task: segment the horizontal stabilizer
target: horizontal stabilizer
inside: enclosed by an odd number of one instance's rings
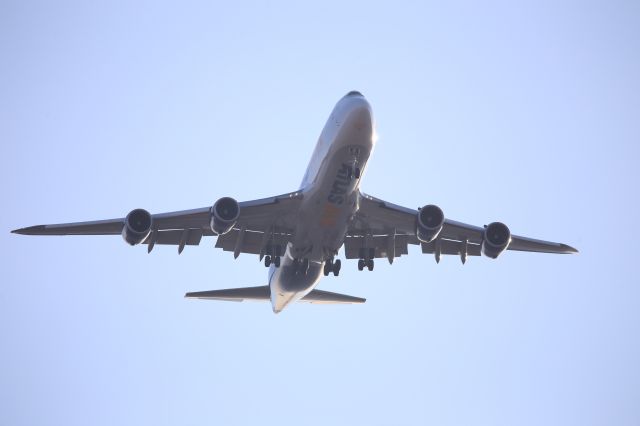
[[[259,286],[253,287],[226,289],[186,293],[185,298],[195,298],[212,300],[235,301],[239,302],[247,300],[254,301],[270,301],[270,290],[269,286]],[[313,290],[298,301],[300,302],[324,304],[345,304],[364,303],[367,299],[342,294],[319,290]]]
[[[185,298],[194,298],[214,300],[235,301],[240,302],[245,300],[264,301],[270,301],[270,290],[269,286],[258,286],[256,287],[237,288],[185,293]]]
[[[342,294],[331,292],[319,290],[313,290],[302,298],[300,302],[314,303],[333,304],[338,304],[342,303],[347,304],[364,303],[367,299]]]

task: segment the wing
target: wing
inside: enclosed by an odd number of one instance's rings
[[[263,254],[272,247],[285,247],[293,232],[302,194],[298,191],[268,198],[243,202],[239,202],[240,212],[237,222],[229,232],[218,237],[216,246],[226,251],[233,251],[236,257],[241,253]],[[152,231],[142,244],[148,244],[150,252],[155,244],[177,245],[180,253],[185,245],[198,245],[203,237],[215,235],[210,226],[211,214],[211,206],[202,208],[152,215]],[[111,235],[122,234],[125,218],[107,220],[32,226],[11,231],[14,233],[28,235]]]
[[[378,258],[387,257],[391,263],[394,258],[407,253],[408,244],[421,245],[422,252],[435,254],[437,261],[441,254],[450,255],[460,255],[464,263],[466,256],[481,256],[481,247],[485,228],[446,219],[437,239],[429,243],[420,242],[416,236],[416,223],[418,211],[390,203],[361,193],[359,211],[351,224],[345,242],[345,254],[347,258]],[[578,251],[568,245],[512,235],[508,250],[551,253],[575,253]]]

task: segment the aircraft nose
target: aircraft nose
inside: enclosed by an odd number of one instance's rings
[[[349,92],[344,96],[347,97],[355,96],[359,96],[363,97],[362,93],[358,91],[354,90],[353,90]]]
[[[360,136],[352,136],[358,139],[363,133],[372,134],[373,130],[373,117],[371,107],[366,99],[362,96],[349,96],[344,99],[345,107],[344,111],[345,117],[344,128],[351,132],[355,131]]]

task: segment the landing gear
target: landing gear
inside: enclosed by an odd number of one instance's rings
[[[273,246],[269,245],[267,248],[267,253],[271,253],[264,257],[264,261],[265,267],[269,267],[272,263],[276,268],[280,267],[282,251],[280,245]]]
[[[332,271],[334,275],[334,276],[338,276],[341,268],[341,263],[340,259],[336,259],[334,262],[331,258],[325,262],[323,273],[324,271],[324,276],[328,276]]]
[[[264,259],[264,263],[265,267],[269,267],[272,263],[276,268],[280,267],[281,259],[279,256],[274,256],[266,255]]]
[[[333,273],[335,277],[339,276],[339,274],[341,267],[341,261],[340,259],[336,259],[333,265]]]
[[[327,260],[324,265],[324,267],[323,272],[324,276],[328,276],[332,270],[333,269],[333,265],[331,262],[331,260]]]
[[[358,269],[359,271],[363,271],[365,267],[370,271],[373,271],[374,267],[374,260],[372,259],[359,259],[358,264]]]

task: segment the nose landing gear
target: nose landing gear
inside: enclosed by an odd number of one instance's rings
[[[348,178],[351,179],[356,178],[354,179],[359,179],[361,175],[361,171],[360,168],[354,165],[354,166],[349,167],[348,174]]]
[[[308,271],[309,267],[309,261],[308,257],[303,259],[294,259],[293,264],[294,272],[295,274],[299,274],[306,275]]]

